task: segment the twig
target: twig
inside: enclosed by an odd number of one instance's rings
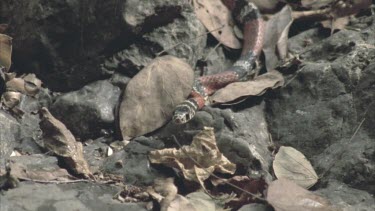
[[[329,14],[331,10],[331,8],[327,8],[327,9],[314,10],[308,11],[293,11],[292,14],[293,19],[296,20],[301,21],[299,20],[317,19],[328,19],[332,17]]]
[[[188,158],[192,160],[194,164],[198,166],[198,167],[202,169],[211,176],[216,177],[214,178],[219,179],[223,181],[223,183],[224,183],[247,194],[253,197],[262,201],[268,202],[267,201],[265,198],[260,197],[255,194],[254,194],[231,183],[224,180],[220,177],[210,172],[204,168],[193,158],[190,156],[178,141],[176,137],[173,135],[172,134],[173,139],[178,146],[179,146],[182,151]]]

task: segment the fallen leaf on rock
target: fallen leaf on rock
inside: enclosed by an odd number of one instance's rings
[[[219,150],[217,146],[213,128],[205,127],[203,131],[194,136],[191,146],[182,146],[182,149],[171,148],[153,151],[150,152],[149,158],[152,164],[153,163],[163,164],[170,167],[179,169],[182,171],[183,175],[186,180],[200,183],[205,180],[215,171],[222,173],[233,174],[236,168],[236,165],[230,162]],[[197,166],[191,158],[198,162],[199,166]]]
[[[12,46],[12,38],[4,34],[0,34],[0,68],[3,67],[5,68],[5,72],[7,72],[9,69],[11,65]]]
[[[22,95],[20,92],[8,91],[4,93],[3,94],[1,97],[1,101],[4,106],[10,109],[11,109],[17,106],[20,102]]]
[[[227,7],[219,0],[215,1],[209,0],[193,0],[195,12],[198,18],[212,35],[220,42],[224,45],[231,48],[236,49],[241,48],[241,44],[237,38],[234,31],[234,21],[232,17],[231,13]]]
[[[10,165],[11,170],[11,174],[16,178],[25,180],[25,179],[29,180],[50,181],[68,181],[74,179],[67,171],[66,169],[58,168],[53,168],[49,167],[43,168],[35,168],[25,165],[22,163],[13,161]]]
[[[237,195],[225,204],[228,206],[237,209],[241,207],[246,204],[253,203],[256,199],[252,196],[232,186],[228,185],[228,183],[232,184],[258,196],[262,197],[263,193],[267,186],[266,182],[262,179],[252,179],[246,176],[235,176],[228,179],[222,179],[210,178],[211,182],[215,188],[212,192],[215,193],[234,193]]]
[[[40,127],[43,132],[44,147],[58,155],[62,157],[66,163],[72,170],[78,174],[81,174],[87,178],[92,176],[88,164],[83,155],[83,148],[82,143],[76,141],[73,135],[66,127],[63,123],[58,120],[49,112],[47,108],[44,107],[39,110],[41,116]]]
[[[22,77],[25,82],[24,86],[26,94],[31,96],[35,96],[39,91],[41,87],[42,83],[41,80],[38,79],[35,74],[28,74],[23,77]]]
[[[286,58],[288,51],[287,43],[288,39],[288,35],[291,24],[293,23],[292,12],[291,8],[289,6],[285,6],[282,10],[271,17],[271,19],[267,21],[265,32],[264,40],[263,51],[265,55],[265,59],[266,67],[268,71],[272,70],[276,67],[278,62]]]
[[[337,209],[333,207],[329,201],[313,193],[286,179],[278,179],[278,180],[271,182],[269,186],[267,191],[267,195],[266,200],[272,205],[276,211],[333,211],[337,211]]]
[[[286,147],[282,146],[277,153],[273,162],[273,167],[275,175],[279,179],[284,178],[294,182],[304,188],[308,188],[314,185],[319,179],[316,173],[311,164],[302,153],[291,147]]]
[[[194,72],[190,66],[181,59],[171,56],[163,56],[153,60],[153,62],[141,71],[134,77],[130,81],[127,86],[119,110],[119,115],[120,127],[123,138],[127,139],[142,135],[151,132],[167,123],[171,119],[174,110],[176,106],[187,98],[191,91],[194,79]]]
[[[240,98],[247,96],[259,96],[265,93],[269,89],[274,89],[283,85],[284,83],[284,79],[282,75],[277,71],[270,71],[253,79],[249,81],[239,82],[232,83],[225,87],[219,90],[212,96],[209,99],[212,104],[225,103],[232,102]]]

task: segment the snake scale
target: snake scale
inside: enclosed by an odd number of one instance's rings
[[[208,75],[197,78],[194,82],[192,91],[190,94],[190,98],[177,106],[176,107],[173,116],[173,121],[178,124],[183,124],[191,120],[195,115],[196,111],[201,109],[205,106],[207,98],[219,89],[224,87],[229,84],[238,81],[247,75],[253,68],[254,64],[262,50],[264,34],[264,23],[257,7],[252,3],[247,0],[222,0],[224,3],[232,13],[234,17],[243,28],[243,46],[240,58],[227,70],[217,74]]]

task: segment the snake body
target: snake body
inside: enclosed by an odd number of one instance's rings
[[[248,74],[253,68],[254,64],[262,50],[264,31],[264,24],[259,11],[255,5],[247,0],[223,0],[223,2],[231,11],[234,17],[243,28],[243,46],[240,58],[226,71],[216,74],[208,75],[197,78],[194,82],[192,91],[189,99],[178,105],[175,109],[173,117],[173,121],[178,124],[183,124],[189,121],[194,117],[197,110],[199,110],[205,106],[207,98],[219,89],[224,87],[229,84],[238,81]]]

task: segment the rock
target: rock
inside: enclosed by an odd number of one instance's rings
[[[262,204],[250,203],[252,204],[248,204],[241,207],[238,211],[269,211],[273,210],[272,208],[266,205]]]
[[[128,184],[140,186],[151,185],[157,177],[160,177],[163,173],[156,171],[150,164],[148,157],[148,151],[160,149],[163,147],[163,143],[158,140],[151,138],[142,137],[138,137],[133,140],[125,146],[125,153],[122,160],[123,164],[122,170],[123,168],[124,180],[126,184]]]
[[[321,41],[316,38],[316,43],[303,49],[302,42],[294,42],[296,52],[301,51],[302,63],[299,70],[290,75],[286,75],[286,86],[267,95],[267,119],[273,139],[280,145],[292,146],[304,153],[311,161],[318,174],[323,175],[321,179],[322,184],[330,183],[331,178],[346,184],[353,188],[365,190],[371,194],[375,192],[374,182],[375,159],[374,155],[375,149],[374,141],[375,135],[373,128],[375,116],[371,110],[375,109],[375,96],[373,92],[373,85],[375,81],[375,49],[368,48],[368,44],[374,42],[374,38],[366,37],[363,33],[349,30],[342,30]],[[366,28],[366,34],[375,28]],[[297,39],[304,36],[298,35]],[[292,44],[294,38],[290,38]]]
[[[369,137],[363,129],[361,129],[352,140],[348,138],[346,139],[341,139],[327,148],[320,154],[312,158],[313,165],[324,175],[320,180],[323,182],[328,182],[332,179],[343,182],[353,187],[367,191],[372,194],[375,194],[375,160],[373,155],[375,154],[375,147],[374,140]]]
[[[165,127],[154,133],[153,136],[162,139],[167,146],[177,146],[170,136],[174,135],[181,145],[190,144],[193,137],[205,126],[214,128],[217,143],[220,150],[231,162],[242,165],[249,174],[260,176],[264,173],[268,177],[269,175],[262,170],[268,171],[272,160],[271,153],[267,148],[273,144],[270,141],[267,124],[264,112],[265,103],[260,103],[254,99],[250,99],[234,107],[235,111],[228,109],[219,109],[206,106],[203,111],[199,111],[191,121],[184,125],[177,125],[172,122],[168,123]]]
[[[0,195],[0,209],[5,211],[6,210],[53,210],[73,210],[90,211],[109,210],[120,211],[124,210],[135,211],[143,210],[146,211],[144,203],[121,203],[112,199],[113,196],[120,191],[120,187],[104,185],[101,185],[93,183],[59,184],[60,185],[52,184],[42,184],[25,182],[18,188],[10,190]]]
[[[9,0],[0,1],[0,19],[5,23],[10,23],[7,33],[14,38],[13,47],[13,64],[16,69],[20,71],[31,71],[37,74],[48,87],[55,91],[68,91],[74,89],[78,89],[88,83],[105,77],[109,77],[109,74],[101,69],[100,65],[104,60],[104,56],[115,52],[121,49],[125,46],[132,40],[129,31],[126,30],[126,24],[123,18],[124,1],[114,0],[102,1],[98,0],[90,1],[74,0],[50,1],[36,0],[21,2],[16,2]]]
[[[39,126],[40,119],[38,114],[38,110],[42,107],[48,107],[52,102],[52,98],[51,94],[48,89],[41,88],[39,92],[35,97],[31,97],[24,94],[19,105],[20,109],[25,112],[20,121],[21,127],[21,140],[26,139],[31,141],[32,140],[42,146],[43,146],[42,136],[42,132]],[[37,150],[37,147],[33,149]]]
[[[11,154],[13,150],[13,149],[16,145],[17,141],[19,141],[20,133],[20,125],[15,118],[14,118],[9,114],[6,111],[0,110],[0,168],[4,168],[5,166],[5,161]]]
[[[196,62],[202,57],[207,37],[205,28],[197,18],[191,5],[177,1],[141,1],[130,0],[125,2],[128,10],[125,14],[125,21],[138,33],[139,41],[127,48],[113,55],[111,58],[107,59],[103,65],[103,69],[108,72],[120,72],[129,76],[133,76],[150,63],[160,52],[165,51],[164,54],[174,55],[176,57],[185,59],[191,66],[195,66]],[[155,15],[154,11],[157,11],[157,15]]]
[[[319,195],[323,195],[326,198],[336,206],[342,210],[352,210],[371,211],[375,209],[375,201],[374,196],[364,191],[359,190],[352,188],[342,183],[338,182],[334,180],[330,180],[328,183],[328,187],[316,191]]]
[[[76,137],[81,139],[94,138],[107,134],[106,129],[110,134],[114,129],[114,110],[118,102],[120,94],[120,89],[114,86],[106,80],[98,81],[90,84],[77,91],[67,93],[57,97],[56,101],[52,104],[50,109],[52,114],[66,125]]]

